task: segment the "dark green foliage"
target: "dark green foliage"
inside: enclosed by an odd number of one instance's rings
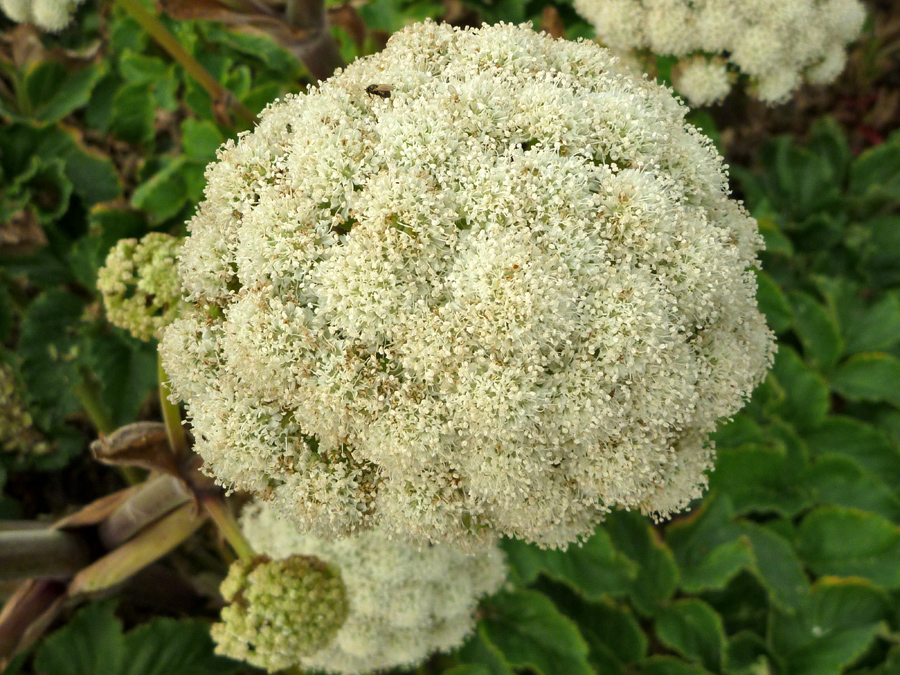
[[[124,634],[122,625],[113,612],[113,603],[107,601],[87,606],[78,612],[66,626],[48,637],[37,651],[34,665],[37,675],[161,675],[228,675],[240,670],[240,664],[213,654],[213,645],[207,626],[198,621],[157,618]]]

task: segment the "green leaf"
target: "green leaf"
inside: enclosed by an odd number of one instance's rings
[[[861,263],[861,270],[877,284],[884,286],[900,284],[900,216],[892,213],[871,218],[865,223],[869,233],[869,237],[863,249],[863,259]]]
[[[800,560],[788,540],[766,527],[750,522],[744,522],[739,524],[739,532],[751,543],[754,560],[753,570],[755,575],[769,592],[772,602],[783,608],[794,608],[800,605],[809,593],[809,583]]]
[[[891,142],[885,142],[866,151],[855,160],[852,165],[849,186],[849,191],[860,203],[863,208],[870,211],[881,208],[884,204],[900,202],[900,144],[895,140]]]
[[[724,448],[717,453],[716,469],[710,477],[710,487],[719,490],[730,498],[738,513],[773,511],[790,516],[807,507],[811,500],[808,489],[796,481],[794,474],[802,467],[797,465],[797,458],[790,456],[783,444],[768,446],[750,444],[734,448]]]
[[[887,402],[900,407],[900,360],[893,356],[881,353],[868,353],[855,356],[844,363],[834,372],[831,378],[832,388],[847,399],[882,402]]]
[[[816,509],[803,520],[798,530],[798,551],[811,570],[820,575],[853,576],[865,578],[878,585],[888,588],[900,588],[900,527],[873,513],[833,506]]]
[[[81,381],[77,361],[78,330],[85,302],[61,290],[49,290],[32,302],[23,318],[18,350],[22,360],[21,372],[26,388],[29,406],[34,412],[36,421],[41,428],[49,429],[62,424],[67,415],[79,409],[79,403],[73,393],[74,387]]]
[[[777,333],[785,332],[793,324],[793,310],[785,294],[770,276],[761,271],[757,271],[757,299],[759,311],[763,313],[769,326]]]
[[[62,63],[54,61],[46,61],[38,64],[25,75],[25,91],[31,105],[34,119],[46,123],[56,122],[87,104],[94,87],[104,74],[105,68],[101,63],[88,66],[71,73]]]
[[[567,551],[548,550],[514,539],[505,539],[502,543],[510,567],[516,571],[524,583],[531,583],[542,572],[553,578],[566,583],[589,598],[597,599],[606,595],[626,592],[637,573],[637,566],[614,548],[608,534],[599,527],[594,534],[580,546],[571,543]]]
[[[89,205],[114,199],[121,193],[121,186],[115,167],[109,158],[96,151],[87,149],[77,134],[58,126],[36,127],[20,124],[0,128],[0,147],[4,148],[0,160],[7,175],[16,175],[24,171],[35,156],[48,161],[62,161],[66,176],[72,183],[74,192]]]
[[[818,493],[818,501],[824,505],[830,504],[867,511],[871,511],[896,522],[900,522],[900,496],[881,480],[863,470],[857,462],[845,455],[827,454],[817,460],[807,473],[806,482]]]
[[[646,657],[648,648],[648,641],[634,615],[627,606],[620,606],[609,597],[597,602],[589,601],[563,586],[544,584],[541,590],[551,598],[557,607],[577,624],[580,632],[589,645],[589,660],[597,672],[605,674],[609,672],[624,673],[628,665]]]
[[[781,344],[771,373],[784,390],[786,399],[777,407],[783,418],[789,421],[800,429],[809,429],[818,426],[824,419],[829,407],[829,395],[825,380],[818,374],[808,368],[793,349]]]
[[[94,324],[85,332],[82,350],[84,362],[99,379],[101,399],[116,425],[120,426],[134,421],[138,410],[157,383],[157,357],[155,344],[147,344],[133,338],[124,331],[100,324]]]
[[[479,664],[465,664],[450,668],[450,669],[443,671],[443,675],[491,675],[491,670],[486,666]]]
[[[119,138],[127,142],[141,144],[149,143],[153,138],[155,133],[154,124],[156,113],[156,104],[153,93],[145,84],[127,84],[119,88],[113,100],[109,129]]]
[[[35,662],[35,670],[40,675],[118,675],[126,662],[126,650],[122,638],[122,625],[113,613],[114,601],[106,601],[87,606],[76,613],[66,626],[48,637],[38,650]]]
[[[677,560],[681,576],[681,589],[690,593],[712,589],[721,589],[741,570],[752,566],[754,562],[751,544],[732,522],[734,514],[730,500],[712,492],[702,506],[687,516],[671,524],[666,530],[667,540]]]
[[[469,638],[457,652],[459,659],[465,663],[480,666],[487,670],[490,675],[515,675],[512,668],[499,648],[492,644],[486,634],[483,621],[478,626],[474,635]]]
[[[134,207],[146,211],[152,223],[157,224],[165,221],[177,215],[185,206],[187,202],[187,189],[182,174],[186,161],[184,155],[173,159],[166,158],[163,163],[162,168],[137,188],[132,195],[132,203]]]
[[[126,659],[121,675],[228,675],[244,669],[244,665],[213,654],[214,645],[207,626],[203,622],[191,620],[176,620],[168,618],[157,618],[152,621],[137,627],[124,636]]]
[[[719,671],[722,665],[725,648],[725,634],[721,618],[708,604],[698,599],[686,599],[674,602],[659,613],[655,619],[654,628],[659,639],[665,644],[690,660],[699,662],[706,668],[712,671]]]
[[[661,539],[647,518],[634,511],[615,511],[609,515],[604,527],[617,549],[639,565],[637,575],[630,584],[629,593],[635,606],[640,612],[650,615],[654,614],[662,604],[673,595],[678,586],[679,572],[672,553]]]
[[[790,296],[794,311],[796,330],[804,349],[804,353],[808,361],[821,370],[828,370],[836,365],[843,350],[842,341],[837,323],[829,314],[825,307],[808,294],[800,292],[793,292]]]
[[[592,670],[587,662],[588,647],[574,623],[560,612],[546,596],[535,591],[524,590],[511,593],[500,593],[489,601],[489,615],[484,621],[484,637],[502,653],[510,665],[517,667],[531,667],[542,675],[592,675]]]
[[[843,668],[864,653],[881,629],[882,622],[887,618],[889,605],[885,595],[863,580],[825,578],[816,583],[808,599],[798,611],[791,613],[776,610],[773,614],[770,629],[772,650],[782,659],[783,667],[780,671],[784,675],[839,675]]]
[[[846,336],[845,349],[849,354],[871,351],[886,350],[900,342],[900,295],[892,293],[883,297],[861,312],[846,326],[845,332]]]
[[[202,121],[188,118],[182,125],[182,140],[185,155],[193,161],[199,162],[205,165],[215,159],[218,148],[224,143],[225,139],[216,125],[208,121]]]
[[[709,671],[697,664],[687,663],[673,657],[665,656],[653,656],[637,665],[639,675],[710,675]]]
[[[730,637],[728,641],[726,659],[726,670],[729,675],[761,675],[775,672],[770,662],[768,647],[762,637],[753,632],[744,630]]]
[[[129,84],[139,85],[153,92],[156,106],[174,112],[178,104],[176,94],[179,84],[174,65],[159,58],[138,54],[128,50],[120,58],[118,63],[121,74]]]
[[[200,621],[157,618],[123,635],[121,624],[114,614],[114,601],[104,601],[87,606],[78,612],[68,624],[47,638],[39,649],[35,662],[38,675],[230,675],[243,668],[242,664],[213,654],[213,645],[207,626]]]
[[[829,416],[819,428],[808,433],[805,437],[812,456],[823,456],[829,454],[839,454],[851,458],[872,475],[881,479],[893,486],[900,485],[900,452],[879,429],[852,418],[841,416]]]

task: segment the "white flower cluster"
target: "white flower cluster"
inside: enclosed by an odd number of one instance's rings
[[[190,225],[179,266],[193,309],[167,329],[160,349],[176,395],[186,401],[200,452],[212,472],[226,485],[263,494],[303,528],[331,538],[374,527],[411,540],[473,545],[502,533],[549,546],[564,546],[591,531],[616,504],[667,515],[701,493],[713,454],[706,437],[719,419],[738,410],[771,361],[773,340],[755,303],[755,253],[762,243],[755,222],[729,195],[722,161],[708,140],[683,120],[686,110],[662,86],[629,76],[609,52],[592,43],[560,41],[511,24],[463,31],[426,21],[395,34],[382,53],[356,62],[317,89],[270,106],[257,129],[226,145],[208,171],[206,198]]]
[[[98,272],[97,286],[102,295],[108,320],[113,324],[128,331],[136,338],[146,341],[160,337],[162,330],[177,317],[184,304],[181,299],[182,288],[176,267],[176,260],[183,241],[166,233],[152,232],[140,239],[122,239],[110,250],[104,265]]]
[[[70,24],[76,7],[86,0],[0,0],[0,7],[9,18],[18,23],[32,23],[45,31],[54,32],[60,31]]]
[[[446,651],[459,646],[475,625],[474,613],[480,598],[498,590],[505,580],[506,572],[501,551],[494,545],[480,549],[474,556],[468,556],[451,546],[437,545],[418,550],[400,542],[389,540],[377,530],[333,542],[298,532],[294,524],[282,518],[265,503],[257,503],[246,508],[241,520],[242,530],[254,549],[275,558],[298,555],[315,556],[340,572],[349,605],[349,614],[333,639],[326,647],[298,661],[305,668],[345,674],[365,673],[420,663],[435,651]],[[296,613],[299,624],[302,614]]]
[[[843,69],[846,61],[846,45],[860,34],[866,11],[858,0],[575,0],[574,8],[594,25],[599,39],[615,51],[647,50],[653,54],[682,57],[672,74],[674,87],[694,105],[705,105],[719,101],[726,96],[736,75],[729,72],[728,66],[749,77],[759,99],[772,103],[784,101],[800,84],[802,79],[821,84],[833,81]]]
[[[264,556],[245,562],[240,560],[233,563],[221,587],[222,596],[229,604],[221,612],[222,622],[212,626],[211,635],[217,644],[216,653],[245,661],[273,672],[295,665],[303,657],[314,654],[331,642],[348,615],[348,601],[340,573],[333,567],[314,557],[298,555],[289,555],[277,561]]]

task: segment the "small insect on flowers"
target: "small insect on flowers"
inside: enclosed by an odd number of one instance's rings
[[[383,98],[389,98],[395,87],[389,84],[372,84],[366,87],[366,93]]]

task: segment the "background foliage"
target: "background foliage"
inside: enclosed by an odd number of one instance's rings
[[[681,518],[659,525],[635,513],[617,512],[584,544],[560,553],[506,540],[512,583],[486,604],[476,633],[459,652],[435,657],[421,672],[484,675],[535,672],[544,675],[832,675],[900,675],[900,133],[888,93],[900,70],[891,58],[898,21],[874,3],[870,29],[852,57],[849,73],[832,90],[804,90],[793,104],[771,111],[737,96],[722,108],[694,113],[694,121],[718,142],[731,164],[735,188],[758,219],[768,245],[759,279],[759,302],[780,342],[775,366],[746,409],[716,432],[718,459],[707,496]],[[203,194],[203,170],[221,143],[237,133],[207,94],[120,10],[87,3],[68,32],[48,37],[7,23],[0,51],[0,360],[14,369],[34,424],[53,451],[34,455],[0,452],[0,517],[32,518],[93,500],[118,486],[118,475],[89,461],[87,441],[130,421],[157,418],[155,350],[105,322],[95,286],[97,271],[115,240],[158,230],[178,235]],[[250,670],[212,655],[207,625],[215,615],[215,588],[225,567],[210,560],[215,544],[206,532],[161,565],[194,594],[187,605],[148,599],[140,577],[115,600],[87,605],[3,673],[69,674],[229,673]],[[287,92],[302,90],[309,79],[299,61],[262,35],[235,31],[214,23],[163,18],[169,29],[216,78],[253,111]],[[362,40],[336,26],[345,59],[371,52],[405,23],[427,17],[452,17],[459,23],[529,20],[574,38],[591,34],[565,2],[372,0],[357,11],[367,30]]]

